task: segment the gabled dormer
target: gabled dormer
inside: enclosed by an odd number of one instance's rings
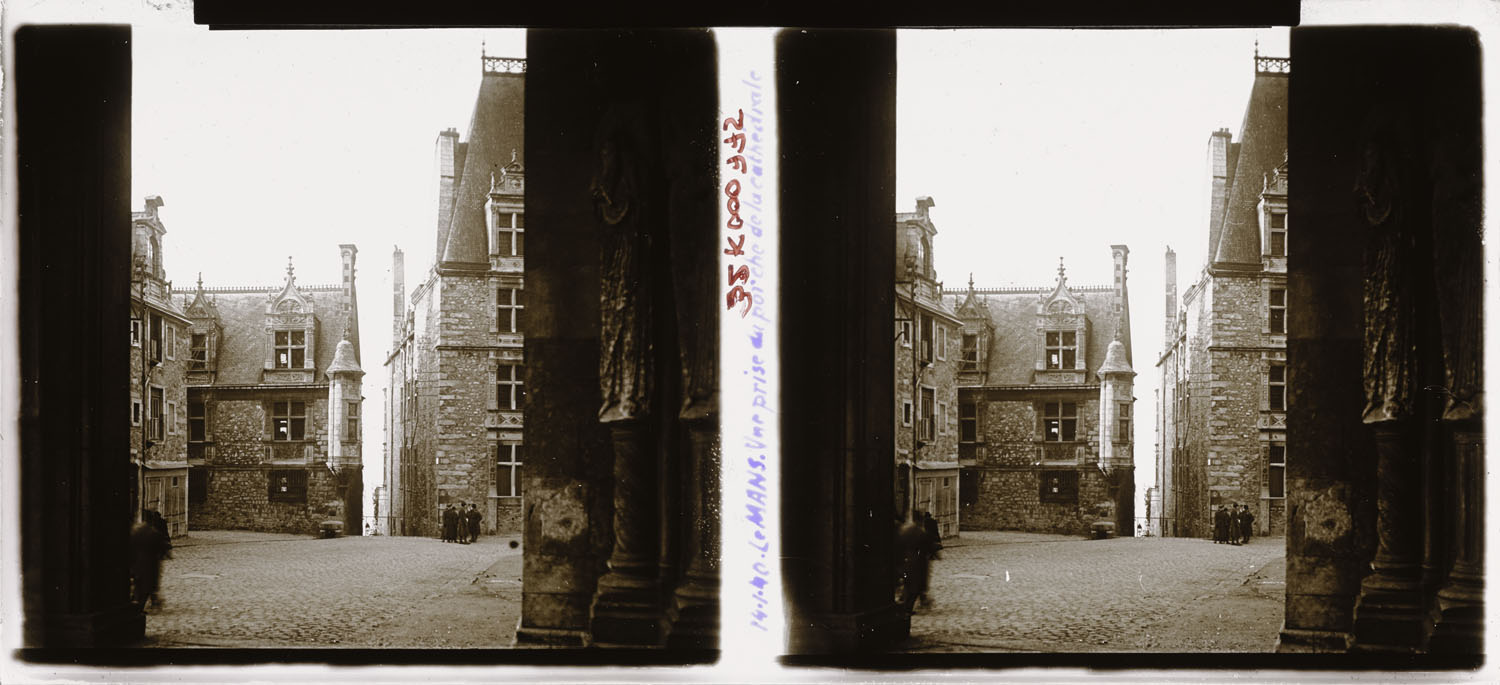
[[[1035,333],[1038,337],[1038,354],[1035,364],[1034,382],[1038,384],[1082,384],[1086,382],[1087,371],[1085,361],[1087,353],[1088,319],[1084,300],[1073,293],[1067,285],[1065,268],[1060,257],[1056,284],[1053,290],[1040,295],[1036,310],[1036,326]]]
[[[1285,273],[1287,264],[1287,241],[1288,235],[1287,214],[1288,162],[1285,155],[1282,162],[1265,175],[1258,210],[1261,229],[1264,267],[1267,271]]]
[[[493,267],[498,270],[520,272],[523,268],[525,224],[524,215],[525,168],[517,159],[517,152],[512,149],[510,162],[500,169],[498,174],[492,173],[486,206],[489,252]]]
[[[988,370],[988,352],[994,332],[994,328],[987,303],[984,298],[976,294],[972,274],[970,274],[967,293],[957,308],[957,314],[962,323],[960,331],[959,380],[960,385],[978,385],[983,383],[983,379]]]
[[[185,310],[190,323],[188,330],[188,345],[187,382],[192,385],[212,384],[216,373],[219,343],[223,334],[222,322],[216,303],[204,293],[202,278],[200,272],[197,283],[197,291]]]
[[[289,257],[286,282],[281,290],[269,293],[265,309],[263,331],[265,352],[263,383],[311,383],[316,381],[315,365],[317,322],[311,296],[302,292],[296,284],[293,266]]]

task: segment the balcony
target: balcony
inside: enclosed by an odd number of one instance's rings
[[[1038,462],[1061,462],[1078,463],[1082,461],[1084,450],[1084,443],[1078,442],[1040,442],[1038,446]]]

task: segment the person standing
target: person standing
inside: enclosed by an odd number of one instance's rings
[[[469,542],[477,542],[477,538],[480,530],[480,523],[482,520],[482,515],[477,509],[476,504],[470,503],[467,518],[469,533]]]
[[[458,519],[457,515],[452,504],[449,504],[446,509],[442,512],[442,520],[443,542],[452,542],[456,540]]]
[[[1242,543],[1248,544],[1253,535],[1253,524],[1255,517],[1247,505],[1242,505],[1241,520],[1241,535]]]
[[[169,537],[161,531],[166,528],[165,521],[155,510],[146,510],[142,516],[142,520],[133,524],[130,534],[131,562],[131,575],[133,583],[132,599],[143,612],[147,611],[148,603],[153,610],[160,608],[162,603],[159,592],[162,560],[170,556],[171,543]]]
[[[897,520],[895,533],[896,549],[900,559],[899,567],[902,573],[900,602],[903,609],[909,613],[914,613],[918,602],[926,595],[928,582],[927,543],[922,521],[919,517],[912,520]]]
[[[1220,506],[1216,511],[1213,517],[1214,525],[1214,543],[1223,543],[1227,541],[1228,521],[1229,515],[1226,507]]]

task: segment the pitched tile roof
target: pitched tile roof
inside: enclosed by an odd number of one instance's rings
[[[1043,337],[1037,332],[1037,305],[1042,297],[1053,292],[1053,287],[1005,289],[1001,292],[977,290],[974,296],[976,305],[981,305],[980,311],[987,311],[994,330],[987,353],[987,370],[982,384],[989,386],[1010,385],[1028,385],[1032,383],[1037,360],[1041,359],[1044,345]],[[1114,339],[1120,313],[1114,310],[1113,289],[1107,286],[1069,287],[1072,295],[1083,303],[1089,324],[1085,353],[1085,364],[1089,372],[1086,381],[1092,383],[1097,381],[1096,373],[1104,363],[1109,344]],[[956,311],[969,296],[966,289],[945,292],[944,300]],[[1129,344],[1126,333],[1122,338],[1128,352]]]
[[[1232,155],[1230,180],[1220,240],[1212,258],[1214,263],[1259,265],[1261,260],[1260,229],[1258,206],[1265,175],[1280,164],[1286,156],[1288,81],[1286,73],[1257,73],[1241,126],[1237,154]]]
[[[248,385],[261,383],[269,342],[266,331],[266,308],[272,297],[282,292],[281,286],[216,288],[204,286],[202,293],[211,300],[219,315],[223,331],[216,354],[216,385]],[[333,361],[338,344],[342,340],[350,311],[345,309],[341,286],[309,286],[297,285],[298,289],[311,304],[317,325],[313,348],[316,378],[320,383]]]
[[[517,162],[524,164],[524,73],[496,73],[487,71],[483,76],[463,151],[455,153],[455,165],[459,169],[449,227],[439,227],[447,240],[439,261],[448,264],[481,264],[488,268],[488,235],[485,205],[488,200],[492,174],[498,175],[502,167],[511,162],[513,152]]]

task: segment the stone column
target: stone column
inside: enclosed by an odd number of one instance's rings
[[[19,375],[19,420],[22,643],[26,647],[69,648],[128,645],[144,637],[145,618],[129,598],[129,532],[134,518],[129,486],[136,474],[129,458],[129,344],[131,236],[130,147],[131,30],[127,27],[35,26],[21,27],[15,34],[17,124],[27,133],[17,140],[19,258],[13,262],[19,282],[18,325],[7,329],[18,338],[19,369],[5,362],[7,372]]]

